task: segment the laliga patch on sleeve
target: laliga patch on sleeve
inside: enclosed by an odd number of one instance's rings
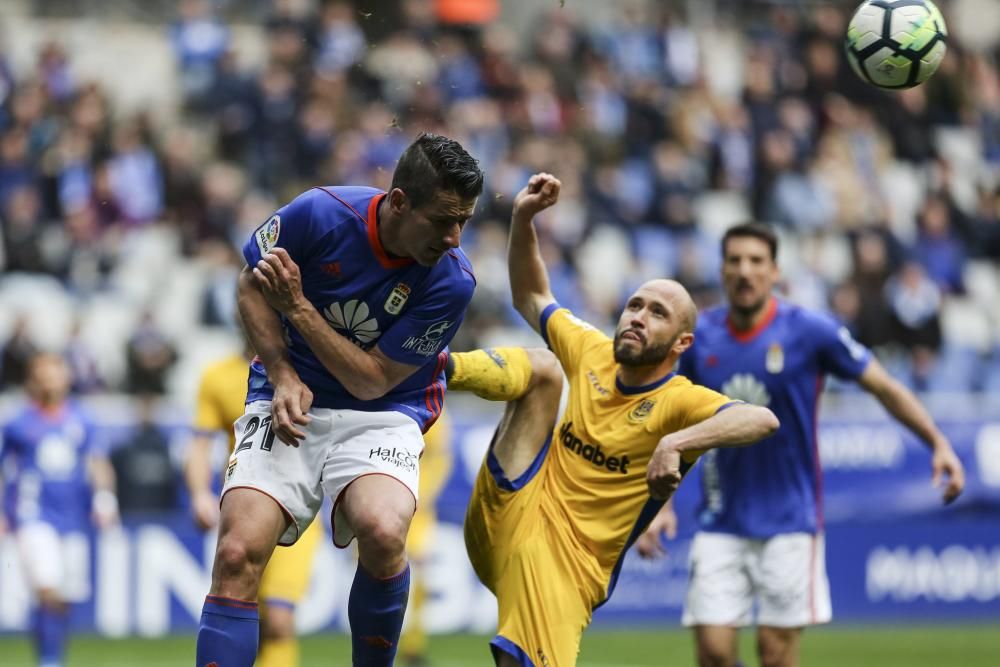
[[[280,218],[276,213],[270,219],[255,230],[254,236],[261,255],[265,255],[276,246],[279,237],[280,229]]]

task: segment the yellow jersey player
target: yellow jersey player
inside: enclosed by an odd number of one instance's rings
[[[645,283],[629,298],[612,339],[559,306],[550,291],[547,272],[539,252],[532,217],[557,201],[561,182],[548,174],[536,174],[515,199],[508,255],[513,305],[546,341],[552,351],[509,348],[451,354],[448,365],[449,387],[508,403],[476,481],[465,522],[465,541],[477,577],[498,597],[499,629],[490,646],[497,666],[569,667],[576,663],[580,639],[596,607],[609,598],[628,547],[677,488],[683,474],[703,451],[716,447],[748,445],[776,431],[779,422],[768,409],[734,401],[671,372],[680,354],[691,345],[697,311],[686,290],[675,281],[655,280]],[[561,392],[560,364],[569,382],[568,402],[560,424],[554,428]]]
[[[427,560],[433,540],[437,519],[435,503],[450,473],[452,464],[451,437],[451,428],[446,409],[442,411],[438,419],[424,435],[425,446],[420,459],[420,475],[418,487],[420,501],[410,526],[406,546],[414,576],[410,593],[406,619],[399,642],[402,664],[408,667],[420,667],[429,664],[426,656],[428,642],[422,619],[427,590],[425,581]]]
[[[211,461],[212,442],[218,431],[229,433],[229,452],[233,451],[235,444],[233,425],[244,413],[249,361],[254,355],[247,349],[244,355],[234,354],[209,365],[203,372],[199,386],[194,424],[194,434],[185,468],[185,477],[190,495],[195,522],[203,530],[214,528],[219,522],[219,497],[212,489],[212,477],[216,474]],[[259,593],[261,604],[260,646],[256,667],[296,667],[299,663],[299,648],[294,627],[294,610],[306,592],[312,568],[312,562],[322,536],[322,528],[315,522],[292,547],[277,547],[264,572]]]

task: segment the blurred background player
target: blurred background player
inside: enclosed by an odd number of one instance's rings
[[[406,547],[411,566],[411,588],[406,616],[399,644],[402,664],[406,667],[422,667],[428,665],[428,639],[423,619],[427,597],[426,579],[428,568],[428,560],[434,540],[434,534],[437,524],[436,501],[450,474],[453,461],[451,424],[446,411],[442,410],[440,417],[424,435],[425,447],[420,459],[419,500],[418,506],[410,525]]]
[[[106,456],[96,446],[90,419],[69,396],[71,377],[67,362],[58,353],[42,352],[32,357],[28,363],[25,387],[30,403],[19,410],[3,430],[3,439],[0,445],[0,486],[6,485],[4,496],[6,517],[15,536],[21,563],[37,603],[31,623],[39,667],[61,667],[64,663],[69,632],[69,605],[89,598],[91,524],[104,529],[116,524],[118,517],[114,472]]]
[[[212,481],[222,472],[216,466],[212,455],[214,442],[221,431],[227,434],[228,452],[232,453],[235,446],[234,424],[244,412],[249,363],[253,358],[253,352],[246,343],[242,354],[233,354],[206,367],[201,377],[198,392],[193,435],[185,468],[185,477],[190,495],[193,518],[201,530],[217,528],[219,520],[219,496]],[[314,557],[323,533],[322,525],[315,521],[293,546],[277,548],[263,573],[258,598],[261,604],[260,617],[260,647],[256,667],[296,667],[299,663],[300,651],[294,624],[295,609],[307,590]]]
[[[757,608],[757,651],[764,667],[798,666],[800,634],[805,626],[830,622],[832,611],[825,565],[820,466],[816,436],[818,400],[826,374],[855,381],[879,400],[888,412],[930,447],[933,485],[945,484],[943,499],[948,504],[960,494],[964,485],[964,470],[952,447],[914,395],[891,377],[871,353],[830,317],[780,300],[772,294],[780,276],[777,262],[778,240],[772,228],[759,222],[732,226],[722,238],[722,280],[728,304],[704,312],[695,333],[695,343],[678,363],[681,375],[740,400],[772,408],[782,427],[758,449],[712,451],[704,456],[701,468],[703,499],[699,513],[700,529],[691,546],[691,575],[682,623],[693,628],[701,667],[730,667],[737,663],[737,629],[753,622],[752,609]],[[676,521],[668,505],[639,542],[639,552],[649,557],[659,552],[660,532],[673,532]]]

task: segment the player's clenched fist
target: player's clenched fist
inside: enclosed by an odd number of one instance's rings
[[[542,172],[534,175],[530,178],[528,184],[515,196],[513,213],[515,217],[523,217],[531,218],[541,211],[555,204],[558,200],[561,187],[561,182],[551,174]]]
[[[673,448],[661,445],[656,448],[647,467],[647,483],[651,497],[658,500],[668,500],[677,489],[681,481],[682,477],[680,470],[681,454]]]

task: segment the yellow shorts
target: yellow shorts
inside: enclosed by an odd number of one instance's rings
[[[277,546],[262,575],[258,597],[262,604],[293,607],[301,601],[307,591],[312,571],[312,564],[324,532],[321,523],[315,520],[292,546]]]
[[[479,578],[497,597],[499,609],[498,634],[491,642],[492,651],[510,654],[524,667],[570,667],[576,664],[581,636],[591,619],[593,607],[603,599],[603,591],[594,583],[593,570],[550,518],[545,491],[547,443],[529,470],[516,480],[507,480],[490,450],[478,475],[465,519],[465,540],[471,563]]]

